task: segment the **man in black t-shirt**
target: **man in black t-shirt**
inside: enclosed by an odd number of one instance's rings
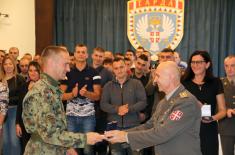
[[[92,66],[98,73],[101,77],[101,85],[102,89],[103,87],[107,82],[112,80],[113,76],[111,72],[107,69],[103,67],[104,55],[104,49],[100,47],[97,47],[93,49],[92,58]],[[106,121],[107,114],[100,109],[100,103],[98,100],[95,105],[96,117],[96,132],[102,133],[104,132],[106,128],[107,120]],[[106,155],[107,153],[107,146],[106,142],[101,142],[95,145],[95,152],[96,152],[100,155]]]
[[[95,131],[95,126],[96,122],[95,115],[95,101],[99,101],[101,92],[100,87],[100,82],[101,78],[99,74],[92,67],[88,66],[86,61],[88,57],[87,49],[86,45],[80,44],[76,45],[74,54],[76,63],[74,68],[67,74],[67,80],[62,82],[61,89],[65,92],[63,95],[63,100],[67,100],[66,114],[67,116],[68,130],[74,132],[86,133],[91,131]],[[91,146],[86,146],[83,151],[85,155],[90,154],[94,151]]]

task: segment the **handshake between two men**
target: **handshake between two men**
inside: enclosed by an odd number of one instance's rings
[[[105,133],[103,134],[101,134],[93,132],[89,132],[85,135],[87,135],[87,144],[92,145],[93,145],[98,142],[100,142],[104,140],[109,141],[111,143],[121,143],[129,141],[127,139],[127,132],[118,130],[111,130],[109,131],[105,131]]]

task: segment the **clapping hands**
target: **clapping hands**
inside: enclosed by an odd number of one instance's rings
[[[81,96],[86,96],[87,90],[87,85],[84,85],[80,90],[79,92]]]

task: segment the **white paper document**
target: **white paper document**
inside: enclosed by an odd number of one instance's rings
[[[201,108],[201,113],[202,117],[209,116],[211,116],[211,105],[203,105]]]

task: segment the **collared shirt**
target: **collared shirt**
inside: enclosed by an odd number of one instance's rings
[[[231,80],[233,79],[229,80],[229,81],[233,87],[234,85],[235,87],[235,79]]]
[[[174,93],[180,86],[177,86],[175,89],[165,96],[166,100],[169,100],[170,98]]]
[[[57,86],[58,88],[60,83],[47,74],[46,73],[42,73],[41,75],[41,79],[46,79],[49,83],[50,85],[55,87],[56,88]]]

